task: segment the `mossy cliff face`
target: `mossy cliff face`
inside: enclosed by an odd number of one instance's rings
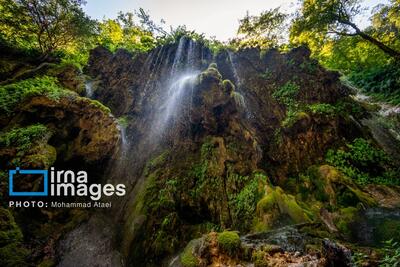
[[[116,233],[121,252],[129,265],[155,265],[182,249],[187,242],[213,230],[236,229],[242,233],[270,231],[286,225],[311,224],[307,231],[319,238],[310,245],[310,251],[322,254],[322,237],[351,240],[352,228],[362,209],[382,205],[376,189],[367,190],[347,171],[352,169],[368,172],[362,157],[351,162],[352,166],[341,166],[337,160],[326,160],[327,150],[349,149],[356,138],[365,138],[372,147],[378,147],[367,130],[356,121],[369,116],[369,111],[350,97],[351,90],[340,83],[338,73],[327,71],[309,58],[309,51],[302,47],[283,54],[275,50],[261,52],[256,49],[233,51],[222,50],[213,57],[208,49],[184,37],[179,43],[157,48],[149,54],[131,55],[121,50],[113,54],[100,47],[92,52],[86,72],[99,84],[93,96],[111,107],[112,112],[124,118],[128,143],[125,150],[130,151],[120,163],[124,175],[115,175],[115,179],[122,177],[133,186],[132,192],[127,199],[118,205],[119,222],[123,225]],[[158,119],[159,114],[166,111],[170,78],[176,81],[183,78],[175,73],[180,68],[190,74],[181,97],[176,105],[180,108],[176,116],[166,122]],[[181,257],[185,266],[202,266],[202,256],[193,256],[187,247]],[[270,253],[259,251],[245,260],[262,263],[270,260]],[[390,164],[382,161],[376,163],[380,170],[391,170]],[[300,262],[313,260],[296,258]],[[282,253],[282,258],[293,257]],[[380,190],[390,190],[384,186]],[[393,199],[398,197],[394,192]]]
[[[177,127],[177,133],[170,133],[173,139],[179,138],[180,142],[175,142],[163,152],[148,162],[143,173],[144,183],[125,223],[125,229],[135,229],[136,236],[125,235],[123,241],[125,252],[132,262],[137,262],[148,255],[153,255],[155,260],[176,251],[181,245],[181,240],[187,240],[214,227],[234,227],[238,229],[245,229],[250,226],[257,200],[262,196],[263,186],[267,181],[265,174],[255,172],[260,158],[256,140],[252,138],[251,130],[241,123],[242,112],[231,93],[232,89],[227,90],[217,70],[211,66],[206,71],[198,75],[194,89],[193,100],[189,120],[192,124],[187,135],[187,130]]]
[[[47,72],[51,77],[43,76],[0,87],[2,95],[0,122],[2,128],[0,158],[3,163],[19,164],[24,167],[72,166],[92,170],[96,181],[107,178],[111,183],[124,183],[127,187],[127,196],[113,200],[113,208],[105,214],[98,212],[91,214],[74,210],[57,212],[35,211],[32,229],[21,229],[27,238],[39,238],[44,246],[52,248],[37,256],[33,262],[46,264],[59,259],[61,265],[83,263],[89,266],[152,266],[169,265],[168,259],[173,257],[177,266],[205,266],[213,263],[231,266],[251,261],[255,266],[282,265],[293,263],[327,266],[332,263],[342,266],[349,265],[350,251],[330,238],[348,242],[358,241],[354,226],[374,209],[399,207],[400,191],[395,185],[398,169],[374,140],[370,132],[358,122],[370,116],[370,112],[350,97],[350,90],[340,83],[338,73],[326,71],[309,57],[309,51],[302,47],[283,54],[276,50],[262,51],[251,49],[236,51],[221,50],[214,56],[207,47],[183,36],[177,43],[161,46],[146,54],[131,54],[123,50],[112,53],[100,47],[93,50],[85,70],[93,86],[93,101],[63,87],[78,91],[80,77],[74,77],[72,70]],[[11,226],[13,216],[18,223],[26,221],[32,214],[16,213],[6,218]],[[385,223],[394,233],[399,229],[391,216]],[[388,232],[376,231],[377,240],[389,236]]]

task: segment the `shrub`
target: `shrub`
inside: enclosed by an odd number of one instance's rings
[[[297,95],[300,87],[295,83],[290,81],[285,84],[276,90],[272,95],[275,99],[284,104],[287,106],[291,106],[295,104],[295,100],[294,99]]]
[[[366,184],[370,183],[381,184],[400,184],[399,171],[393,164],[391,160],[384,152],[384,151],[374,146],[366,140],[361,138],[356,138],[351,144],[347,144],[346,149],[328,150],[325,158],[328,163],[336,167],[347,176],[353,179],[360,184]]]

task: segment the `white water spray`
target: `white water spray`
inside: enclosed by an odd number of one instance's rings
[[[183,110],[187,103],[190,111],[191,100],[197,78],[200,71],[196,69],[195,65],[196,59],[196,43],[189,39],[182,37],[179,41],[175,54],[173,62],[169,72],[169,77],[166,82],[166,88],[168,88],[163,95],[159,103],[158,113],[153,123],[152,134],[158,136],[164,133],[167,127],[173,127],[174,122],[178,121],[183,115],[187,115],[187,110]]]
[[[91,98],[93,95],[93,81],[86,81],[85,84],[85,91],[86,97]]]

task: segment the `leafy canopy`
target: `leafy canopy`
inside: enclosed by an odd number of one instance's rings
[[[311,37],[320,39],[320,42],[330,38],[337,38],[349,36],[354,37],[359,37],[368,42],[376,46],[385,53],[391,57],[399,59],[400,57],[400,52],[392,47],[369,32],[361,29],[354,23],[354,17],[362,12],[360,0],[303,0],[301,9],[294,20],[291,29],[291,39],[292,43],[308,43],[307,39]],[[398,6],[397,2],[393,2],[393,7]],[[393,17],[393,12],[390,13]],[[376,15],[379,16],[382,20],[382,16]],[[384,15],[386,12],[382,11]]]
[[[252,47],[258,46],[264,48],[275,47],[284,42],[285,38],[286,21],[289,15],[281,12],[279,8],[263,11],[259,16],[250,16],[248,13],[239,23],[238,34],[244,36],[243,38],[239,38],[239,45],[243,46]]]
[[[38,49],[42,54],[47,55],[59,49],[66,49],[78,46],[94,33],[95,23],[84,12],[81,7],[85,2],[81,0],[1,0],[1,10],[3,15],[0,20],[2,38],[11,43],[16,40],[17,44]]]

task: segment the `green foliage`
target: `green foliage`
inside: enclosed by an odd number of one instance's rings
[[[325,103],[316,103],[318,104],[313,104],[306,107],[314,114],[325,115],[326,115],[330,116],[335,114],[336,113],[336,109],[333,105]]]
[[[377,148],[365,139],[357,138],[351,144],[347,144],[346,149],[330,150],[327,152],[326,161],[330,164],[336,167],[346,175],[360,184],[378,183],[379,184],[400,184],[400,180],[398,178],[398,171],[393,166],[391,161],[383,150]]]
[[[400,97],[397,89],[399,85],[398,79],[399,75],[398,66],[394,63],[400,58],[400,14],[400,2],[393,0],[375,7],[372,11],[371,26],[362,31],[354,22],[356,16],[364,13],[360,6],[361,0],[347,1],[303,0],[302,5],[293,22],[290,32],[290,41],[292,45],[307,44],[310,48],[314,57],[318,59],[322,65],[331,69],[338,70],[343,74],[347,75],[352,84],[362,89],[365,93],[369,94],[382,101],[388,101],[394,104],[400,103]]]
[[[363,263],[369,259],[368,255],[365,254],[361,252],[353,252],[351,258],[352,263],[354,267],[362,266],[366,265]]]
[[[400,265],[400,246],[398,242],[396,242],[392,239],[391,239],[385,242],[385,254],[383,258],[381,260],[379,264],[380,267],[396,267]]]
[[[64,90],[57,82],[56,78],[52,77],[45,76],[24,80],[11,84],[0,86],[0,112],[4,114],[11,115],[18,104],[30,97],[43,95],[48,97],[54,100],[59,100],[63,96],[74,94],[72,91]]]
[[[279,8],[274,8],[263,12],[258,16],[251,16],[248,14],[242,19],[239,22],[238,34],[244,35],[244,38],[236,40],[239,47],[252,47],[269,48],[278,46],[278,44],[282,43],[284,39],[285,31],[287,27],[286,22],[288,15],[280,11]]]
[[[240,249],[241,241],[239,236],[237,232],[229,231],[225,231],[223,232],[218,234],[218,238],[217,238],[220,248],[226,253],[232,256],[234,256],[239,249]]]
[[[101,45],[107,48],[111,51],[115,51],[116,49],[123,48],[128,50],[132,52],[144,52],[149,50],[155,47],[156,42],[151,32],[145,30],[139,26],[134,23],[133,19],[133,15],[130,13],[125,13],[127,14],[120,13],[118,19],[114,20],[109,19],[99,23],[99,33],[97,37],[97,42]]]
[[[396,64],[389,64],[381,66],[379,65],[368,68],[350,73],[348,76],[349,81],[357,87],[362,89],[366,93],[373,96],[379,100],[384,100],[396,105],[400,105],[400,91],[397,89],[400,88],[400,67]]]
[[[95,22],[88,17],[83,11],[81,7],[84,1],[78,0],[67,0],[61,1],[53,0],[43,1],[35,0],[31,1],[19,0],[15,1],[9,0],[1,0],[1,5],[2,17],[0,21],[0,27],[3,39],[12,44],[25,49],[34,47],[41,51],[45,56],[60,49],[73,49],[78,47],[90,36],[94,34],[95,26]]]
[[[0,145],[3,147],[16,147],[20,151],[25,151],[29,149],[35,143],[48,138],[51,133],[46,126],[39,124],[35,124],[37,125],[33,125],[26,127],[18,128],[14,128],[9,131],[4,133],[0,133]]]
[[[251,227],[252,221],[254,217],[255,212],[257,203],[262,197],[264,193],[263,187],[267,181],[267,177],[261,174],[254,174],[254,176],[250,178],[248,177],[241,177],[237,175],[236,176],[241,178],[241,179],[246,185],[236,194],[230,194],[230,203],[231,212],[235,221],[234,225],[237,225],[238,229],[247,229]],[[230,179],[227,181],[230,183],[235,183]]]
[[[292,24],[291,33],[291,39],[292,43],[311,43],[312,50],[316,49],[319,53],[323,52],[323,45],[319,47],[316,45],[319,43],[325,44],[335,40],[332,35],[339,37],[357,37],[371,45],[375,46],[388,55],[398,59],[400,56],[400,52],[387,44],[392,44],[380,36],[372,29],[365,31],[361,30],[354,22],[355,17],[361,13],[360,0],[343,1],[345,0],[330,1],[322,0],[304,0],[300,11]],[[392,27],[386,34],[390,33],[396,35],[396,27]],[[392,7],[397,6],[396,1],[392,1]],[[314,39],[314,43],[309,40]],[[395,17],[399,16],[391,14]],[[396,26],[396,24],[391,25]]]
[[[300,120],[308,117],[308,116],[305,112],[296,110],[292,108],[288,108],[287,113],[285,118],[282,122],[281,125],[282,127],[289,128],[293,126],[296,122]]]
[[[276,90],[272,95],[275,99],[284,104],[287,106],[291,106],[295,104],[295,98],[297,95],[300,88],[295,82],[290,81],[285,84]]]

